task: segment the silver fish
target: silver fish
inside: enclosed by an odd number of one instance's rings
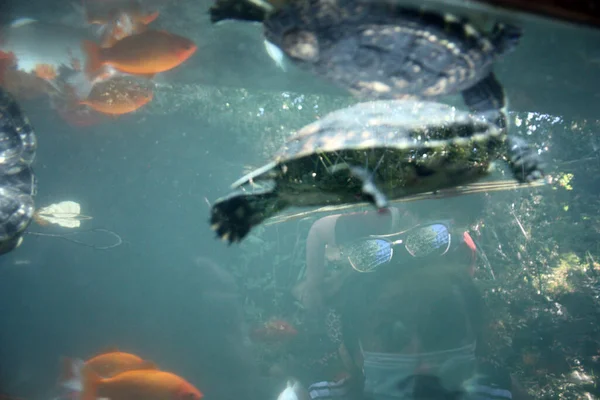
[[[286,62],[285,55],[281,49],[269,41],[265,40],[264,45],[267,52],[271,59],[275,62],[278,67],[284,71],[286,71],[286,67],[285,62]]]
[[[295,379],[288,379],[286,388],[278,396],[277,400],[310,400],[310,396],[307,390],[303,387],[301,383]]]

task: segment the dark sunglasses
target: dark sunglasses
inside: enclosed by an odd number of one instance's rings
[[[359,272],[373,272],[380,266],[388,263],[392,260],[396,248],[399,248],[411,257],[418,258],[442,256],[449,251],[451,244],[450,221],[442,221],[420,225],[403,232],[386,235],[369,236],[354,243],[344,248],[343,253],[353,268]]]

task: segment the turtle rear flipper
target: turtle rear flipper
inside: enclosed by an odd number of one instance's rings
[[[210,223],[212,228],[222,240],[226,241],[230,244],[234,242],[239,242],[250,232],[251,228],[261,223],[266,219],[276,214],[280,211],[286,208],[287,204],[280,198],[276,192],[269,191],[262,193],[251,193],[237,192],[218,200],[212,205]]]
[[[225,20],[238,20],[256,22],[263,22],[270,11],[272,7],[269,3],[264,2],[241,0],[217,0],[213,6],[212,5],[209,11],[210,17],[212,23],[216,23]]]
[[[489,121],[503,128],[507,127],[507,121],[505,108],[506,106],[506,96],[503,87],[492,72],[488,76],[473,86],[463,91],[462,94],[465,104],[474,112],[481,115]]]
[[[537,152],[524,140],[522,138],[509,136],[507,139],[508,153],[507,152],[508,163],[515,179],[522,183],[527,183],[542,178],[544,175],[542,168],[543,168],[543,163],[541,158]]]

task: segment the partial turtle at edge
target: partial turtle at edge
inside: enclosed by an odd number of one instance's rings
[[[444,95],[461,93],[466,104],[472,111],[483,113],[504,108],[507,102],[501,85],[493,73],[494,61],[518,45],[522,29],[511,24],[496,23],[488,32],[478,29],[465,18],[414,8],[387,0],[273,0],[269,2],[257,0],[217,0],[210,10],[211,20],[215,23],[227,19],[262,22],[267,42],[278,48],[298,65],[348,90],[362,100],[416,99],[432,99]]]

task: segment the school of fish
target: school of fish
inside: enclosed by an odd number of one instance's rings
[[[85,361],[77,359],[64,358],[63,363],[63,371],[59,381],[59,386],[65,391],[64,398],[76,398],[82,400],[93,400],[100,398],[115,400],[200,400],[204,394],[192,384],[183,378],[171,372],[160,369],[156,364],[131,353],[123,352],[115,348],[110,349]]]
[[[191,58],[197,51],[197,45],[186,37],[150,26],[159,18],[159,10],[148,9],[148,3],[141,0],[81,0],[85,27],[75,27],[53,22],[21,18],[0,29],[0,85],[19,99],[30,99],[48,97],[51,107],[64,120],[75,128],[96,125],[105,119],[133,113],[153,100],[154,79],[159,74],[177,68]],[[187,380],[138,355],[112,348],[85,360],[64,357],[58,384],[61,394],[58,399],[81,400],[201,400],[204,394]],[[298,333],[294,326],[282,319],[272,318],[261,323],[248,333],[252,341],[269,346],[284,345],[294,340]],[[308,393],[296,379],[290,379],[277,400],[309,400]],[[268,53],[284,68],[273,48],[267,46]]]
[[[80,28],[27,18],[20,18],[0,30],[0,84],[18,98],[32,98],[48,96],[52,106],[64,120],[76,126],[94,125],[100,115],[113,117],[134,112],[153,100],[152,81],[158,74],[178,67],[195,54],[197,47],[193,41],[171,32],[155,29],[150,26],[159,16],[158,10],[146,10],[138,0],[107,0],[83,3],[87,28]]]

